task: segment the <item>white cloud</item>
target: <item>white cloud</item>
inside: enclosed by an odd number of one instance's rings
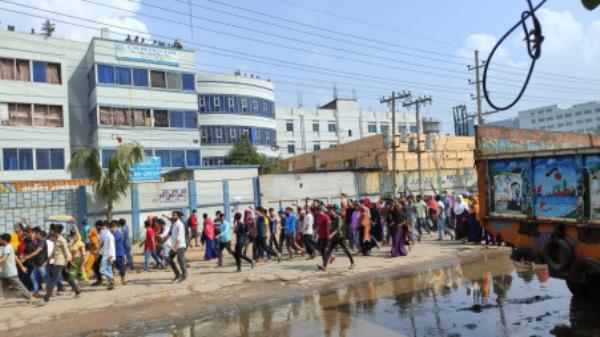
[[[121,9],[116,9],[78,0],[31,0],[23,3],[26,7],[11,4],[3,3],[2,7],[30,14],[26,15],[14,13],[7,10],[0,10],[0,20],[2,26],[13,25],[20,31],[30,31],[32,28],[39,32],[43,21],[47,18],[51,20],[58,19],[88,26],[97,27],[97,29],[88,29],[55,21],[56,27],[54,36],[83,41],[88,41],[91,37],[100,35],[100,25],[95,22],[86,21],[86,19],[102,22],[108,25],[123,27],[125,29],[118,29],[114,27],[109,27],[110,32],[128,32],[133,35],[148,36],[148,29],[145,23],[136,18],[135,12],[140,10],[141,5],[137,2],[117,0],[98,0],[101,4]],[[67,14],[82,19],[78,20],[42,11],[49,10],[54,12]],[[120,39],[121,35],[112,34],[114,38]],[[38,10],[33,8],[43,9]]]
[[[543,52],[547,52],[551,54],[555,54],[567,52],[572,52],[574,48],[580,47],[584,40],[584,32],[583,25],[577,21],[569,11],[555,12],[546,8],[539,9],[538,17],[542,26],[542,30],[545,37],[543,45]]]
[[[457,54],[462,57],[473,58],[473,51],[479,49],[482,59],[489,54],[498,41],[496,37],[490,34],[480,33],[476,33],[468,36],[465,42],[464,47],[458,50]],[[494,59],[503,64],[522,67],[524,64],[521,62],[517,62],[513,60],[505,47],[500,46],[497,50],[494,56]]]

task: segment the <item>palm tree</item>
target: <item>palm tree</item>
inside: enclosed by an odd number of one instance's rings
[[[118,199],[126,194],[131,183],[130,175],[132,166],[142,162],[145,156],[143,147],[136,143],[125,143],[118,146],[114,154],[109,157],[107,167],[103,169],[100,160],[97,149],[87,147],[81,148],[72,153],[70,164],[67,169],[71,172],[83,170],[91,181],[96,192],[106,203],[106,217],[108,221],[112,220],[113,206]]]
[[[55,30],[55,24],[51,23],[51,22],[48,18],[42,25],[42,26],[41,30],[45,33],[46,37],[50,37]]]

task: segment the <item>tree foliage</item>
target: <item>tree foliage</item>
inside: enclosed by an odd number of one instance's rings
[[[106,212],[106,216],[108,220],[112,220],[113,204],[126,194],[131,183],[130,174],[133,166],[143,161],[145,156],[143,147],[136,143],[126,143],[118,146],[115,152],[108,160],[108,167],[102,168],[98,152],[96,149],[87,147],[81,148],[72,153],[70,164],[67,169],[71,172],[82,170],[85,173],[92,183],[96,193],[106,202],[107,207]]]
[[[261,174],[269,174],[276,173],[277,169],[277,159],[269,159],[258,153],[256,149],[252,144],[248,135],[242,135],[239,141],[235,144],[228,154],[228,160],[231,165],[258,165],[260,166],[259,170]]]
[[[55,24],[51,23],[51,22],[48,18],[42,25],[41,29],[45,34],[48,37],[52,36],[52,35],[55,30]]]
[[[582,0],[582,2],[585,8],[589,10],[593,10],[594,9],[600,5],[600,0]]]
[[[228,159],[231,164],[238,165],[262,165],[265,159],[258,153],[256,149],[252,144],[248,135],[242,135],[238,142],[234,144],[228,155]]]

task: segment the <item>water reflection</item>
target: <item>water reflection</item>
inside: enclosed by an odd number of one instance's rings
[[[231,314],[213,321],[192,323],[182,327],[170,328],[142,335],[155,336],[239,336],[243,337],[264,336],[325,336],[329,337],[366,336],[485,336],[547,335],[551,332],[558,336],[591,336],[600,333],[597,317],[600,310],[596,308],[590,313],[590,304],[572,300],[562,281],[548,278],[547,270],[541,269],[534,272],[515,268],[508,258],[500,258],[462,266],[458,265],[449,268],[431,269],[412,277],[376,282],[367,282],[358,287],[344,288],[333,292],[308,297],[300,301],[281,306],[240,314]]]

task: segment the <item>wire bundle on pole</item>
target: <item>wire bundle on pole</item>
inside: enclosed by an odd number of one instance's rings
[[[484,95],[487,102],[491,107],[498,111],[507,110],[513,107],[522,97],[528,85],[536,63],[541,56],[542,52],[541,46],[544,39],[541,25],[535,13],[540,7],[544,5],[547,0],[542,0],[537,6],[533,7],[531,0],[527,0],[529,8],[521,14],[521,20],[516,23],[511,29],[504,34],[491,51],[484,66],[483,79],[483,85]],[[497,50],[500,46],[520,25],[523,29],[528,53],[531,61],[527,76],[518,94],[514,100],[506,106],[499,106],[493,103],[489,95],[487,88],[487,79],[488,71],[491,61]],[[529,31],[526,22],[530,17],[533,22],[533,28]]]

